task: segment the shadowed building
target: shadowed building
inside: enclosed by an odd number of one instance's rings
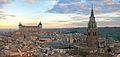
[[[31,34],[36,34],[41,35],[42,31],[42,23],[41,22],[36,26],[25,26],[20,23],[19,24],[19,29],[20,33],[24,34],[28,32],[33,33]]]
[[[92,8],[91,13],[90,20],[89,21],[87,31],[87,37],[86,42],[87,40],[87,46],[90,47],[97,48],[98,46],[97,31],[97,25],[95,20],[94,13],[94,12]]]

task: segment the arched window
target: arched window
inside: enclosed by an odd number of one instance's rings
[[[88,35],[90,35],[90,32],[88,32]]]
[[[96,36],[96,32],[93,32],[93,36]]]

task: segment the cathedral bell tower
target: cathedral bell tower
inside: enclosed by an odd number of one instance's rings
[[[22,29],[22,24],[20,22],[19,24],[19,29],[20,33],[22,30],[21,27]]]
[[[41,35],[42,33],[42,24],[40,20],[40,23],[38,25],[38,34]]]
[[[98,44],[97,33],[97,26],[94,15],[94,11],[92,7],[91,14],[91,15],[89,19],[90,19],[88,24],[87,33],[87,37],[86,42],[87,40],[87,46],[89,47],[98,48]]]

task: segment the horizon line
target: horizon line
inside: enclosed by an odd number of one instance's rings
[[[111,28],[118,27],[120,26],[101,26],[97,28],[103,28],[101,27],[106,28],[104,27],[108,28],[106,27]],[[85,27],[63,27],[66,28],[87,28]],[[18,28],[0,28],[1,29],[20,29]],[[63,29],[61,28],[42,28],[45,29]]]

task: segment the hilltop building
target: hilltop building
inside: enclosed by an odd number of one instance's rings
[[[42,23],[41,22],[36,26],[26,26],[21,24],[23,23],[19,23],[19,29],[20,33],[24,34],[28,32],[34,34],[36,34],[41,35],[42,31]]]

